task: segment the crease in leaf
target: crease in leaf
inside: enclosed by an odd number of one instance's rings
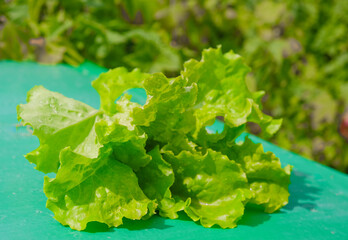
[[[184,201],[180,200],[175,200],[172,196],[170,189],[174,182],[174,173],[172,168],[170,164],[163,159],[158,146],[157,146],[148,153],[152,158],[149,164],[142,168],[138,171],[136,173],[139,179],[139,184],[142,189],[146,195],[151,199],[156,200],[158,204],[159,214],[164,217],[168,217],[174,219],[178,217],[177,212],[183,210],[185,206]]]

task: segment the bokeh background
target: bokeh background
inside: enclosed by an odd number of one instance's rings
[[[285,148],[344,172],[348,173],[348,117],[347,113],[348,101],[348,0],[286,0],[282,1],[270,0],[248,0],[244,1],[228,0],[103,0],[0,0],[0,59],[24,60],[35,61],[46,64],[66,63],[72,65],[78,65],[86,60],[108,68],[124,66],[130,69],[137,68],[147,72],[164,72],[168,77],[179,74],[183,62],[191,58],[199,58],[202,49],[221,45],[224,51],[232,50],[241,55],[252,69],[247,78],[248,87],[252,90],[265,90],[266,94],[263,100],[265,112],[277,118],[283,118],[283,125],[280,131],[269,140]],[[254,125],[249,125],[249,130],[257,135],[260,129]]]

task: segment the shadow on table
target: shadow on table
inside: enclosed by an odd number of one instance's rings
[[[85,230],[82,231],[92,233],[101,232],[114,232],[114,228],[109,228],[107,224],[98,222],[89,222]]]
[[[135,220],[123,219],[123,225],[122,225],[118,228],[125,228],[132,231],[133,230],[152,229],[166,229],[172,227],[172,226],[166,224],[165,221],[166,218],[165,218],[158,216],[153,216],[149,219],[145,220]]]
[[[291,183],[289,187],[289,192],[290,194],[289,201],[288,205],[287,205],[283,208],[287,210],[292,210],[296,207],[301,207],[310,211],[315,209],[317,207],[316,202],[318,198],[318,196],[321,191],[321,189],[314,186],[311,186],[309,181],[307,180],[308,176],[308,175],[298,171],[293,171],[291,175]]]
[[[157,216],[153,216],[149,219],[145,220],[132,220],[124,218],[123,220],[123,224],[117,228],[121,228],[130,230],[130,231],[146,229],[166,229],[171,227],[173,226],[167,225],[165,223],[165,218],[164,218]],[[114,232],[115,228],[109,228],[106,223],[94,222],[90,222],[89,224],[88,222],[86,229],[83,231],[91,233],[102,232]]]
[[[271,218],[270,214],[264,212],[260,210],[250,209],[246,209],[244,214],[242,218],[237,224],[238,225],[253,226],[251,227],[257,226],[267,221]]]

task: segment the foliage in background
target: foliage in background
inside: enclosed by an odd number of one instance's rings
[[[125,66],[130,69],[136,67],[149,72],[163,71],[170,75],[177,74],[181,63],[191,57],[197,58],[203,48],[221,44],[224,52],[231,49],[242,55],[254,71],[247,76],[248,85],[251,90],[263,89],[269,94],[264,97],[264,111],[275,117],[284,117],[283,127],[271,140],[281,146],[343,171],[348,172],[348,146],[344,137],[347,131],[341,116],[348,105],[348,5],[346,1],[337,0],[321,1],[308,0],[264,1],[205,0],[201,1],[185,0],[166,0],[150,1],[138,0],[122,1],[118,0],[100,1],[81,0],[73,1],[42,1],[0,1],[0,59],[31,60],[47,63],[64,62],[75,65],[87,59],[106,67]],[[257,134],[259,130],[254,125],[250,125],[250,130]]]

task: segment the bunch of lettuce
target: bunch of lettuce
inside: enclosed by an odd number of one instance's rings
[[[252,143],[247,137],[243,144],[236,144],[236,138],[244,131],[247,121],[259,124],[265,135],[273,135],[280,128],[281,120],[275,120],[261,112],[260,99],[264,92],[250,92],[245,83],[245,77],[249,70],[239,55],[229,52],[222,55],[221,48],[204,50],[201,61],[191,60],[184,64],[184,69],[177,78],[168,78],[161,73],[149,74],[143,73],[138,70],[128,71],[124,68],[117,68],[103,74],[91,84],[100,94],[101,106],[99,111],[83,103],[38,86],[29,91],[26,104],[17,106],[18,118],[25,125],[30,125],[40,141],[40,147],[26,155],[27,160],[36,165],[36,169],[45,173],[56,173],[55,178],[44,177],[44,191],[47,197],[47,207],[55,214],[54,218],[64,225],[68,225],[73,229],[84,230],[88,222],[95,221],[105,223],[111,227],[120,226],[123,218],[136,219],[145,219],[157,213],[162,216],[173,219],[178,217],[177,212],[183,210],[194,221],[199,221],[205,227],[217,225],[223,228],[233,228],[244,213],[246,204],[259,205],[268,213],[275,211],[288,203],[288,189],[291,166],[282,168],[279,159],[271,152],[265,153],[261,145]],[[130,88],[143,88],[147,95],[146,103],[142,105],[130,101],[131,96],[123,93]],[[212,124],[218,116],[223,117],[225,122],[224,130],[220,133],[209,133],[205,128]]]

